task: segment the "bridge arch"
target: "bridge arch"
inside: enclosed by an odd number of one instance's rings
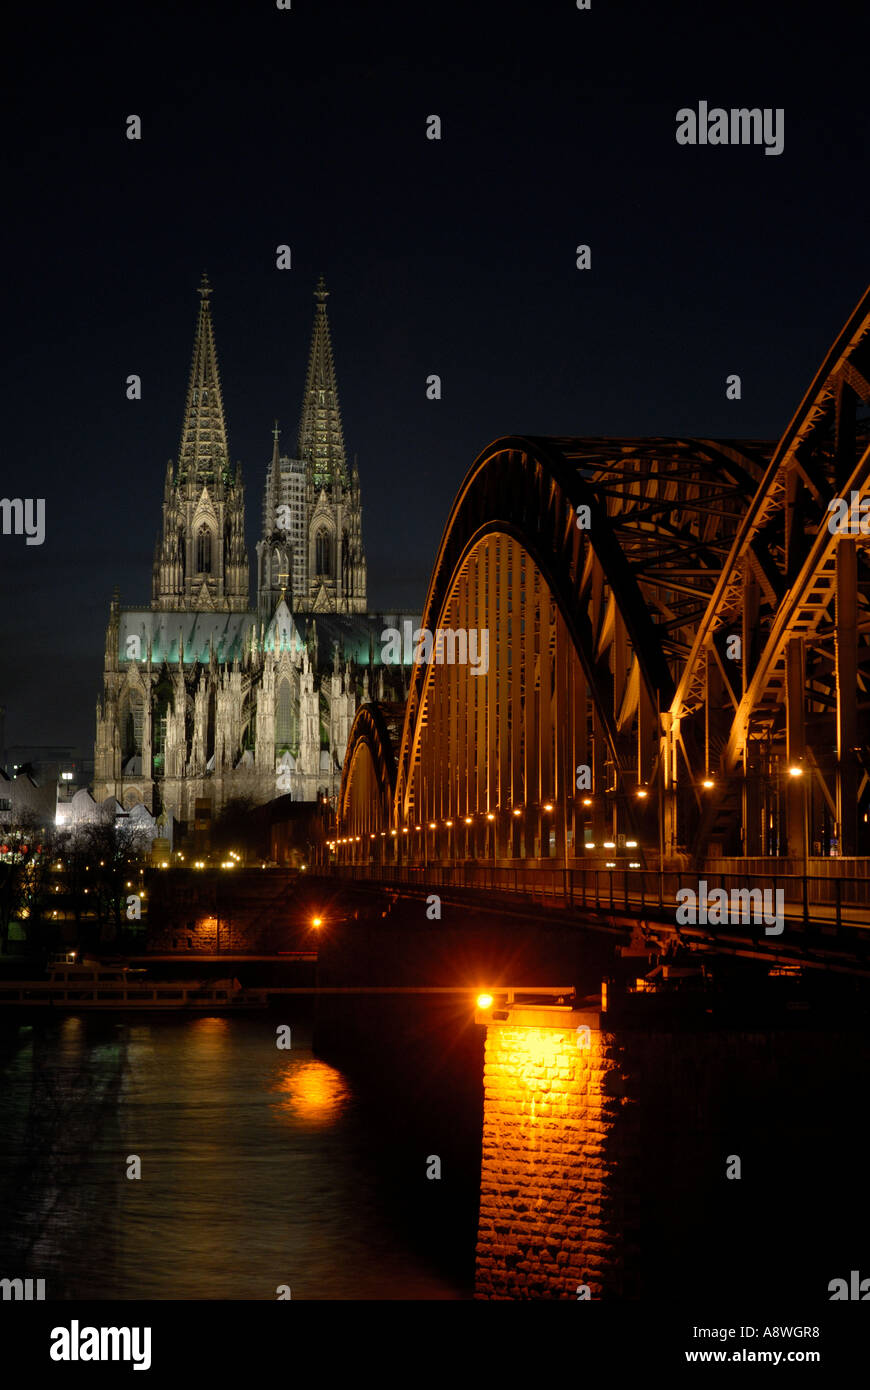
[[[377,787],[385,848],[416,863],[469,859],[579,862],[634,848],[639,862],[702,863],[730,856],[793,859],[870,852],[870,534],[832,532],[830,506],[838,497],[870,511],[870,290],[839,333],[780,442],[668,438],[504,437],[485,449],[471,467],[453,504],[435,561],[422,620],[423,633],[400,733],[394,717],[390,741],[395,781],[380,771]]]
[[[383,857],[388,848],[384,843],[394,828],[394,804],[396,780],[395,752],[403,714],[402,706],[373,702],[364,705],[357,711],[349,732],[338,802],[338,845],[343,859],[355,862]]]
[[[763,467],[764,455],[726,443],[692,440],[551,439],[507,437],[485,449],[469,471],[451,510],[430,581],[421,630],[431,635],[430,648],[411,669],[411,687],[401,734],[395,745],[396,778],[391,811],[394,849],[415,858],[551,859],[585,855],[587,843],[604,856],[623,839],[642,854],[658,853],[656,776],[662,710],[669,708],[675,685],[675,668]]]

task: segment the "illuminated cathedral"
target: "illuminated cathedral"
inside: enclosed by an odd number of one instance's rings
[[[381,664],[381,631],[401,624],[404,614],[368,613],[359,474],[347,462],[322,276],[315,292],[315,317],[295,457],[281,455],[277,424],[264,487],[261,537],[257,545],[257,598],[251,608],[242,467],[231,463],[210,303],[212,291],[203,275],[179,455],[166,466],[161,529],[154,555],[151,606],[123,607],[117,594],[111,604],[105,647],[103,693],[97,703],[94,799],[114,798],[127,812],[141,804],[151,813],[190,826],[207,823],[233,798],[246,797],[260,804],[286,794],[301,802],[337,795],[348,734],[358,705],[370,699],[404,700],[407,667]]]

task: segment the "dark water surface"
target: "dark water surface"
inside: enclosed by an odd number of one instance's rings
[[[313,1056],[308,1021],[291,1019],[293,1049],[276,1049],[276,1018],[265,1013],[249,1017],[127,1016],[123,1021],[88,1014],[46,1019],[21,1027],[4,1022],[0,1043],[0,1276],[45,1278],[48,1299],[275,1299],[278,1285],[289,1285],[293,1299],[451,1299],[464,1295],[405,1235],[383,1192],[383,1128],[345,1073]],[[126,1176],[131,1154],[142,1159],[141,1181]]]

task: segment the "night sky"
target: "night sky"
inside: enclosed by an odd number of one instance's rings
[[[5,364],[1,496],[45,497],[47,538],[40,548],[0,535],[0,703],[7,706],[7,744],[92,744],[109,600],[116,584],[126,604],[148,603],[166,460],[177,455],[202,268],[208,269],[232,460],[243,465],[253,590],[264,477],[276,416],[286,452],[294,452],[319,272],[325,275],[348,456],[359,455],[370,608],[420,608],[453,494],[480,449],[503,433],[645,434],[778,438],[868,279],[866,26],[855,3],[622,4],[598,0],[584,13],[570,0],[349,4],[320,0],[200,5],[41,6],[5,35],[3,358]],[[711,105],[785,108],[785,152],[769,157],[760,146],[682,148],[674,141],[678,108]],[[743,400],[726,401],[725,377],[742,375]],[[126,401],[127,374],[142,375],[143,400]],[[592,270],[575,269],[577,244],[592,245]],[[276,270],[275,247],[292,246],[293,270]],[[428,374],[442,375],[443,400],[426,400]],[[443,140],[426,140],[427,115],[442,117]],[[141,142],[124,137],[129,113],[143,119]]]

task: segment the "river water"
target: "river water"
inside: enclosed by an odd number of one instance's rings
[[[288,1286],[293,1299],[452,1299],[468,1294],[421,1250],[390,1203],[389,1182],[384,1183],[384,1123],[344,1072],[313,1055],[309,1022],[281,1014],[292,1030],[292,1049],[277,1050],[275,1017],[268,1013],[241,1017],[127,1016],[123,1021],[91,1015],[41,1018],[31,1025],[4,1025],[0,1041],[0,1276],[45,1278],[48,1299],[187,1299],[276,1300],[279,1286]],[[128,1177],[134,1155],[141,1159],[141,1179]]]

